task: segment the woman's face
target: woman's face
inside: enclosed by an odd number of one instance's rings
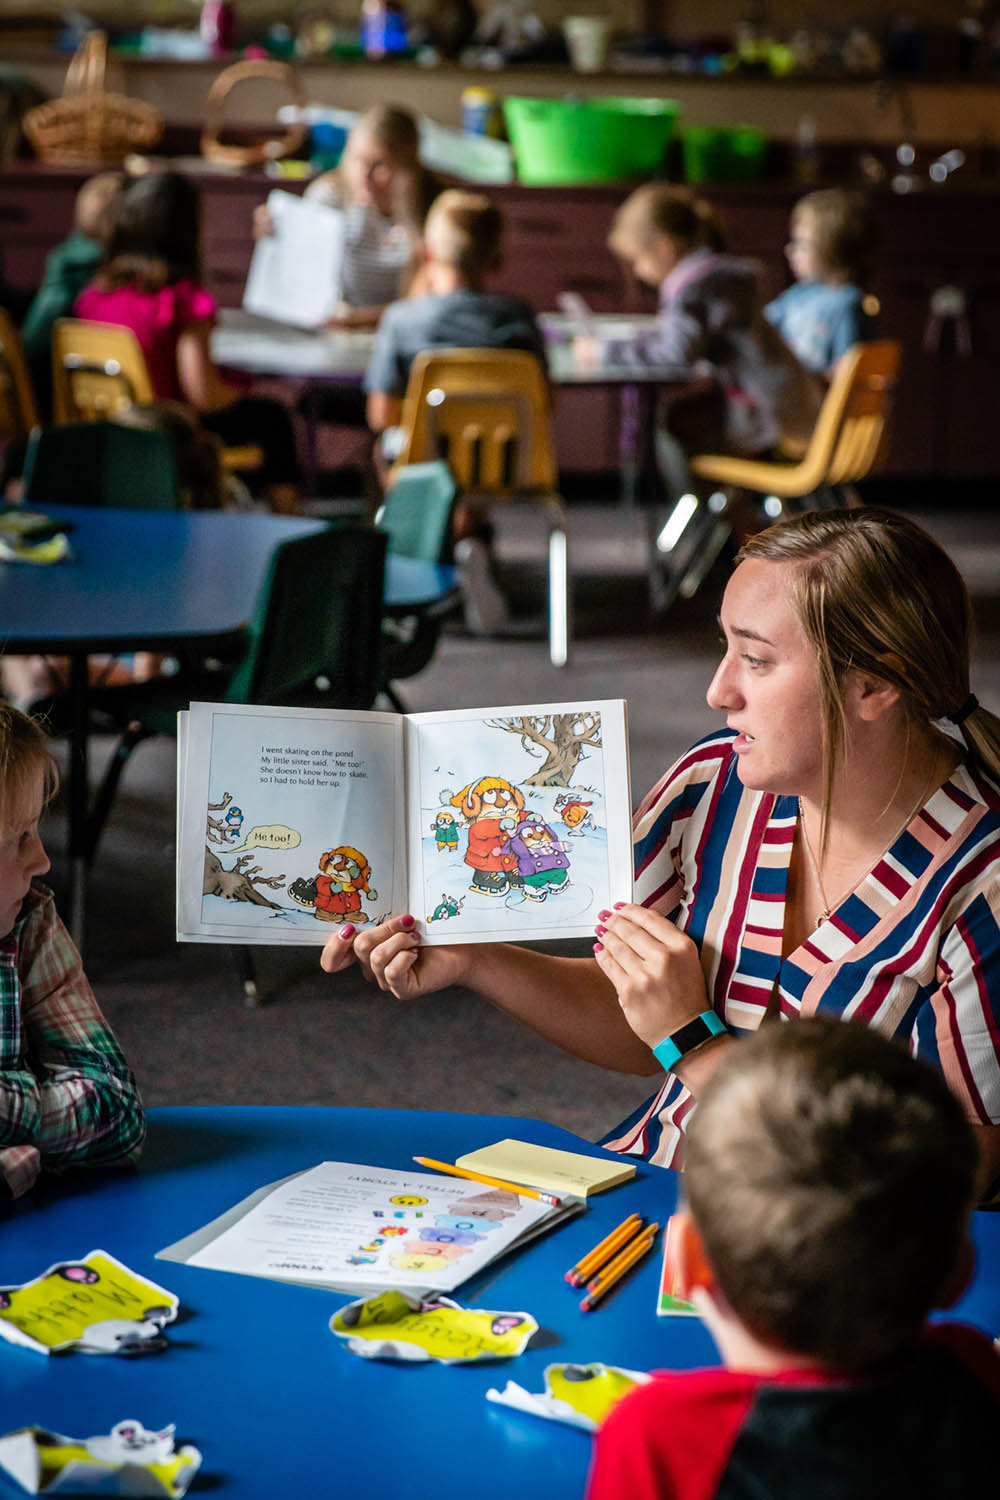
[[[380,144],[368,130],[359,126],[350,133],[344,150],[341,168],[350,201],[374,207],[381,213],[389,214],[393,206],[393,190],[400,165],[384,145]]]
[[[821,729],[821,695],[815,657],[793,607],[790,592],[793,564],[749,559],[737,566],[725,591],[720,617],[726,651],[706,694],[709,706],[726,714],[727,725],[738,732],[733,744],[741,782],[750,789],[821,799],[823,788]]]

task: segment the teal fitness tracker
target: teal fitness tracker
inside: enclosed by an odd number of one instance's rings
[[[714,1011],[706,1010],[666,1038],[652,1049],[655,1056],[665,1071],[670,1071],[681,1058],[714,1037],[726,1033],[728,1029],[725,1023]]]

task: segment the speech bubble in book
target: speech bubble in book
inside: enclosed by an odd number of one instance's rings
[[[0,1287],[0,1338],[46,1354],[74,1348],[84,1353],[108,1353],[129,1356],[161,1351],[168,1346],[163,1327],[177,1317],[178,1297],[145,1277],[139,1276],[106,1252],[95,1249],[78,1261],[59,1262],[26,1283]]]
[[[188,1444],[174,1451],[174,1424],[158,1431],[146,1430],[138,1420],[122,1420],[108,1434],[85,1438],[72,1438],[35,1425],[19,1429],[0,1438],[0,1468],[31,1494],[106,1494],[181,1500],[203,1460],[198,1449]]]
[[[510,1380],[502,1391],[491,1389],[487,1391],[487,1400],[538,1416],[593,1432],[599,1427],[613,1406],[638,1385],[647,1383],[651,1377],[647,1374],[600,1363],[586,1365],[554,1364],[545,1368],[544,1375],[545,1390],[541,1393],[532,1393]]]
[[[288,850],[298,847],[301,842],[301,835],[290,827],[280,824],[255,826],[251,829],[243,842],[239,847],[227,851],[227,853],[240,853],[257,848],[264,848],[278,850]]]
[[[526,1312],[502,1312],[466,1308],[444,1296],[424,1299],[397,1291],[390,1291],[348,1304],[332,1317],[329,1325],[334,1334],[346,1340],[349,1351],[361,1357],[398,1360],[410,1362],[435,1361],[446,1363],[471,1362],[514,1357],[522,1353],[539,1326],[534,1318]]]

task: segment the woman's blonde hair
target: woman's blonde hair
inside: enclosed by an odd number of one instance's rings
[[[416,227],[421,225],[438,190],[436,179],[420,163],[420,129],[416,116],[406,108],[394,105],[377,105],[360,114],[352,127],[351,136],[360,131],[368,134],[388,155],[401,170],[395,213],[400,220]],[[339,167],[334,175],[339,176]]]
[[[860,508],[810,512],[760,532],[745,544],[736,558],[793,563],[792,602],[815,655],[821,688],[825,806],[829,806],[838,763],[845,746],[844,678],[853,669],[896,686],[909,723],[924,729],[941,720],[950,720],[959,730],[972,757],[991,775],[1000,780],[1000,719],[980,705],[970,690],[970,652],[973,627],[971,602],[961,575],[945,550],[909,517],[882,509]]]
[[[613,253],[628,257],[643,249],[659,236],[667,235],[687,250],[705,247],[715,251],[726,250],[726,236],[722,223],[712,206],[686,188],[653,182],[637,189],[621,204],[614,217],[607,244]]]

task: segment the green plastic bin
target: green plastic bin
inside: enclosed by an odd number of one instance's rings
[[[727,127],[689,126],[682,132],[682,149],[685,177],[689,183],[724,182],[754,182],[760,179],[770,139],[765,132],[746,126]]]
[[[521,182],[536,185],[623,180],[654,177],[661,166],[680,109],[676,101],[655,98],[601,97],[573,100],[510,96],[502,103],[506,126]]]

